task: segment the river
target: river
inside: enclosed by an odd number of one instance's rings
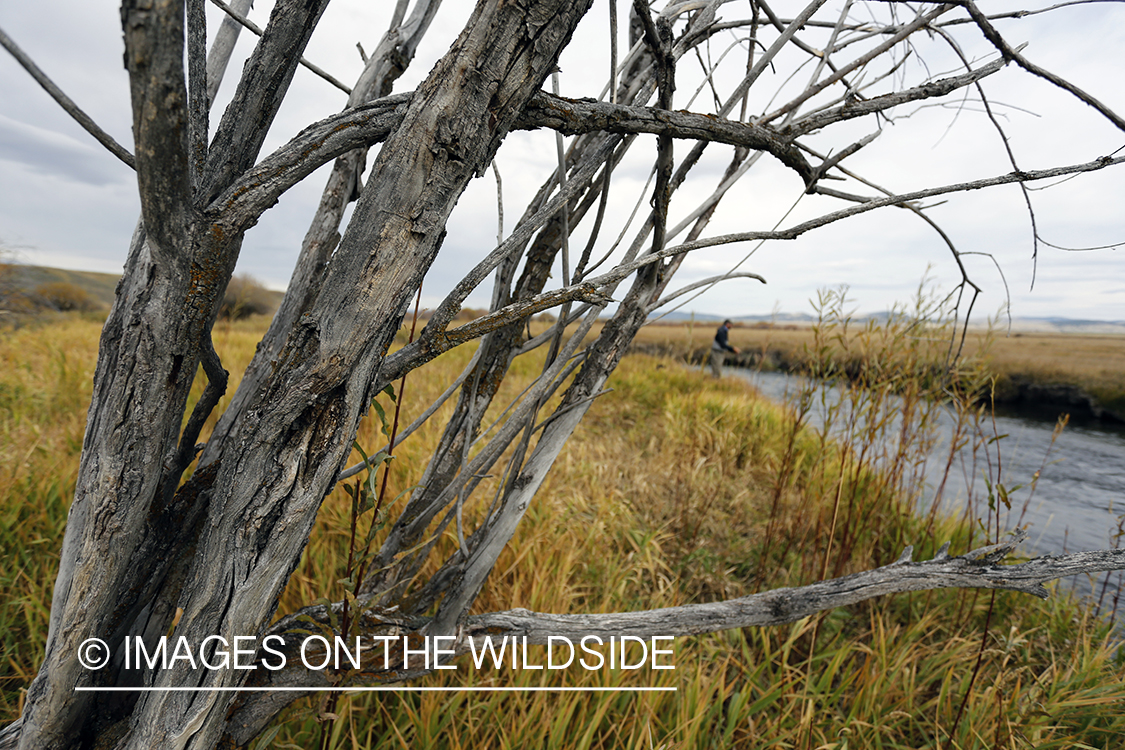
[[[1091,420],[1070,422],[1057,436],[1053,436],[1058,415],[1046,410],[1031,413],[999,410],[984,426],[986,434],[974,458],[970,444],[958,451],[955,470],[948,473],[941,502],[943,512],[963,512],[968,503],[980,514],[987,509],[988,479],[1009,488],[1022,487],[1009,495],[1013,510],[1002,513],[1001,529],[1026,526],[1031,534],[1024,551],[1033,554],[1057,554],[1118,546],[1125,538],[1117,539],[1125,512],[1125,426]],[[945,473],[954,421],[948,411],[938,422],[938,435],[926,465],[926,484],[922,510],[928,510]],[[800,384],[799,377],[738,368],[724,368],[724,373],[747,379],[771,400],[784,403]],[[839,389],[833,389],[809,412],[811,426],[822,427],[824,404],[839,403]],[[1121,576],[1113,573],[1104,606],[1110,607],[1120,586]],[[1071,581],[1077,590],[1090,594],[1092,582],[1085,578]],[[1094,597],[1102,594],[1104,575],[1095,584]],[[1032,489],[1032,479],[1038,470],[1040,476]]]

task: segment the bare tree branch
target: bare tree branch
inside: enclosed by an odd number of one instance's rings
[[[792,123],[780,129],[780,134],[787,136],[800,136],[823,128],[833,123],[885,111],[901,104],[940,97],[978,81],[1002,69],[1008,62],[1000,58],[967,73],[930,82],[913,88],[863,100],[853,99],[846,100],[841,106],[799,118]]]
[[[853,604],[878,596],[943,588],[975,588],[1013,590],[1046,599],[1050,594],[1041,584],[1067,576],[1125,569],[1125,550],[1106,550],[1040,557],[1014,565],[999,564],[1029,535],[1021,529],[1008,541],[977,549],[960,556],[949,557],[947,542],[930,561],[912,562],[913,547],[908,547],[896,562],[883,567],[796,588],[783,588],[726,601],[631,613],[580,615],[553,615],[517,610],[478,616],[467,621],[465,638],[495,628],[503,629],[506,620],[510,635],[528,635],[528,643],[545,643],[548,635],[655,635],[685,636],[734,628],[772,626],[792,622],[825,610]]]
[[[1021,171],[964,183],[960,183],[868,200],[859,205],[839,210],[782,230],[745,232],[725,235],[683,244],[666,250],[662,255],[676,254],[697,249],[735,242],[766,239],[771,240],[792,239],[808,231],[848,217],[887,206],[900,205],[930,197],[975,190],[1006,184],[1055,178],[1064,175],[1090,172],[1125,163],[1125,157],[1102,157],[1091,162],[1042,170]]]
[[[226,391],[229,375],[223,366],[208,337],[202,356],[202,364],[208,381],[203,393],[197,402],[184,428],[180,441],[178,451],[170,459],[174,462],[165,467],[165,494],[170,497],[173,493],[183,472],[187,469],[200,447],[195,443],[206,420]]]
[[[212,141],[201,201],[208,203],[251,166],[258,155],[270,126],[287,92],[300,57],[329,0],[278,0],[273,9],[269,23],[246,65],[233,99],[223,115]]]
[[[712,286],[722,281],[739,278],[749,278],[757,280],[765,285],[766,281],[761,275],[749,272],[734,272],[710,277],[691,283],[660,299],[650,305],[649,311],[654,311],[676,299],[697,289]]]
[[[136,0],[126,0],[121,7],[125,33],[126,65],[129,72],[133,114],[133,127],[137,153],[136,166],[145,230],[153,241],[153,250],[166,261],[182,267],[188,261],[181,245],[188,234],[186,227],[192,219],[192,194],[189,176],[187,93],[183,67],[184,23],[182,7],[173,2],[143,3]]]
[[[717,119],[713,116],[558,97],[542,92],[531,101],[515,127],[522,129],[550,128],[568,135],[593,132],[666,134],[676,138],[723,143],[769,152],[803,177],[809,185],[814,181],[814,169],[801,155],[791,139],[835,123],[879,112],[904,103],[939,97],[973,83],[1001,69],[1006,61],[999,59],[976,70],[903,91],[863,101],[851,101],[839,107],[801,119],[778,132],[768,127]],[[396,126],[409,95],[404,94],[345,111],[311,126],[232,185],[212,206],[233,227],[248,226],[286,190],[323,164],[353,148],[371,145],[385,138]]]
[[[1073,84],[1031,62],[1007,43],[991,23],[986,15],[982,13],[973,0],[950,0],[951,3],[964,7],[987,38],[1006,59],[1013,61],[1029,72],[1069,92],[1081,101],[1094,108],[1119,129],[1125,130],[1125,119],[1091,95]]]
[[[522,249],[535,231],[546,224],[559,213],[560,209],[584,190],[592,181],[598,168],[613,152],[615,141],[605,140],[595,151],[595,157],[585,161],[567,182],[566,186],[535,212],[523,218],[506,240],[493,250],[462,278],[432,314],[420,340],[427,341],[443,332],[460,308],[461,304],[505,258]]]
[[[481,356],[481,349],[477,349],[470,361],[458,376],[450,384],[442,394],[399,434],[395,444],[399,445],[432,417],[435,412],[452,396],[472,372]],[[389,452],[390,448],[389,442],[374,453],[366,456],[364,461],[354,464],[341,472],[336,481],[341,482],[358,474],[365,469],[371,466],[379,452]]]
[[[305,236],[285,294],[255,355],[243,378],[244,385],[235,395],[227,412],[216,427],[215,434],[220,440],[241,412],[245,399],[272,368],[272,364],[293,330],[294,323],[311,305],[323,281],[328,260],[340,240],[340,228],[346,207],[359,197],[367,159],[367,144],[339,154],[327,181],[319,204]],[[405,72],[440,6],[440,0],[418,0],[409,18],[403,22],[409,1],[398,0],[389,28],[367,60],[348,101],[348,108],[363,105],[376,98],[389,95],[395,80]],[[241,221],[253,223],[256,219],[252,212]]]
[[[248,19],[245,15],[221,0],[211,0],[211,2],[223,11],[227,16],[259,37],[264,33],[258,26]],[[352,89],[344,84],[334,77],[302,56],[298,60],[300,64],[313,73],[347,94],[351,94]]]
[[[360,146],[369,146],[383,139],[398,126],[411,94],[401,94],[347,110],[309,127],[234,183],[208,209],[219,212],[224,222],[236,227],[252,222],[286,190],[316,169],[342,153]],[[644,133],[663,134],[678,138],[738,145],[770,153],[806,178],[812,176],[812,168],[792,143],[780,137],[771,129],[698,114],[583,100],[571,100],[540,92],[531,101],[515,124],[518,129],[552,128],[568,135],[600,131],[624,134]]]
[[[415,369],[457,346],[514,323],[525,320],[535,314],[575,301],[580,301],[603,306],[614,301],[599,290],[607,278],[614,280],[625,277],[636,268],[631,268],[620,275],[612,274],[580,282],[517,301],[501,309],[454,329],[432,335],[426,339],[404,347],[387,359],[387,368],[380,378],[394,381],[396,375]]]
[[[544,613],[520,609],[470,616],[453,634],[456,640],[442,646],[454,652],[452,658],[483,649],[486,637],[496,644],[509,637],[534,645],[547,645],[550,638],[565,638],[576,643],[587,637],[598,637],[603,643],[626,636],[641,638],[687,636],[745,627],[768,627],[793,622],[817,613],[886,595],[946,588],[974,588],[1012,590],[1046,599],[1050,593],[1041,584],[1068,576],[1125,569],[1125,550],[1109,550],[1040,557],[1013,565],[1000,564],[1029,535],[1021,530],[1007,541],[950,558],[947,542],[930,561],[911,562],[913,548],[908,546],[900,558],[890,565],[796,588],[783,588],[725,601],[643,611],[583,615]],[[431,670],[422,665],[421,649],[415,659],[404,657],[401,647],[391,652],[393,669],[384,671],[382,641],[373,639],[390,637],[399,642],[406,635],[446,636],[429,618],[405,616],[377,608],[365,611],[358,622],[365,668],[339,682],[333,673],[306,669],[297,654],[303,635],[292,630],[307,628],[305,617],[328,627],[331,622],[325,605],[317,605],[285,617],[267,631],[286,640],[278,650],[288,655],[285,668],[275,671],[258,670],[258,686],[319,688],[373,684],[389,684],[415,678]],[[252,693],[241,703],[232,726],[245,728],[245,734],[234,734],[235,741],[245,742],[261,730],[255,718],[273,716],[273,709],[264,709],[277,699],[276,694]]]
[[[236,42],[242,27],[229,13],[224,18],[216,34],[207,59],[207,87],[209,104],[213,105]],[[235,15],[244,16],[252,6],[254,0],[234,0],[230,7]]]
[[[134,156],[102,129],[62,91],[50,79],[18,45],[0,28],[0,43],[60,106],[102,145],[129,167],[135,169]]]
[[[188,36],[187,54],[189,79],[189,153],[190,182],[194,190],[199,188],[207,158],[209,131],[209,117],[210,103],[207,80],[206,19],[204,0],[188,0],[187,14]]]
[[[831,85],[839,81],[847,74],[861,67],[893,47],[919,29],[926,26],[952,8],[952,5],[945,4],[927,13],[919,13],[916,18],[888,39],[820,82],[806,88],[795,98],[776,110],[756,120],[757,124],[766,124],[784,114],[795,111],[803,103]]]

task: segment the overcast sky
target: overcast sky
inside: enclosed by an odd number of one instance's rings
[[[6,53],[0,52],[0,240],[28,263],[119,273],[139,211],[134,174],[82,131]],[[958,279],[947,248],[932,229],[901,209],[887,209],[807,234],[798,241],[762,245],[742,268],[763,275],[769,284],[731,280],[684,306],[684,311],[730,315],[807,312],[818,289],[847,285],[860,310],[877,311],[908,300],[926,271],[946,290]],[[1007,186],[952,198],[930,212],[961,250],[991,253],[1005,274],[1015,317],[1062,317],[1125,321],[1125,274],[1119,249],[1074,253],[1041,247],[1034,290],[1030,223],[1019,188]],[[113,0],[2,1],[0,25],[101,126],[132,151],[127,80],[123,67],[118,3]],[[880,137],[849,162],[873,182],[899,192],[1001,174],[1010,170],[995,129],[972,107],[927,107],[883,125]],[[1030,170],[1094,160],[1125,146],[1125,135],[1068,96],[1010,66],[984,83],[1008,133],[1020,168]],[[1079,85],[1122,114],[1125,107],[1125,4],[1101,3],[1003,23],[999,27],[1013,43],[1029,43],[1023,54]],[[1125,243],[1125,168],[1072,179],[1032,195],[1041,235],[1053,244],[1080,247]],[[325,178],[322,172],[288,193],[247,236],[238,269],[280,289],[285,285]],[[474,182],[457,208],[437,264],[425,282],[425,302],[431,306],[496,240],[495,183],[490,173]],[[384,30],[390,1],[333,0],[305,56],[350,83],[362,68],[356,42],[371,50]],[[768,157],[724,202],[707,235],[774,227],[802,192],[798,179]],[[507,231],[554,162],[553,133],[514,134],[497,155],[504,186]],[[599,0],[561,63],[561,92],[569,96],[599,96],[607,65],[605,0]],[[311,122],[340,110],[346,96],[301,68],[266,145],[266,154]],[[603,240],[613,241],[646,179],[655,140],[636,144],[637,158],[617,171]],[[469,0],[447,0],[412,70],[396,86],[397,91],[411,90],[455,37],[473,5]],[[681,284],[728,270],[754,248],[744,244],[703,251],[692,257],[677,277]],[[708,195],[729,158],[729,149],[712,148],[698,183],[679,192],[673,206],[673,222]],[[976,311],[994,315],[1005,300],[1004,283],[991,258],[971,255],[965,262],[985,292]],[[216,123],[253,39],[244,32],[211,120]],[[803,197],[782,227],[841,206],[836,200]],[[952,58],[938,44],[917,50],[933,74],[954,70]],[[961,41],[970,57],[986,57],[990,50],[977,34],[961,29]],[[728,3],[722,15],[730,20],[747,16],[747,3]],[[927,68],[912,60],[902,70],[912,83],[921,80]],[[259,0],[250,16],[264,27],[272,2]],[[695,86],[680,84],[675,106],[686,107]],[[810,144],[839,150],[849,141],[825,138]],[[871,120],[853,127],[854,141],[877,127]],[[208,4],[209,30],[217,30],[221,12]],[[823,17],[835,19],[843,2],[827,5]],[[775,3],[782,16],[795,12],[796,3]],[[853,15],[861,20],[870,9],[857,2]],[[468,300],[469,304],[487,305],[486,292]],[[710,100],[704,97],[691,107],[705,112]],[[727,44],[714,44],[716,57]],[[620,0],[622,19],[629,3]]]

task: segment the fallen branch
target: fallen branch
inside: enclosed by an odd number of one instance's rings
[[[557,614],[518,609],[471,616],[453,633],[431,632],[432,619],[407,616],[390,611],[366,610],[352,628],[351,636],[361,638],[365,668],[342,673],[305,669],[298,653],[304,638],[320,626],[327,633],[342,610],[342,603],[309,607],[280,620],[265,634],[284,638],[285,669],[256,671],[248,687],[324,689],[369,684],[391,684],[417,678],[433,670],[423,666],[422,638],[442,637],[443,654],[455,657],[483,649],[486,636],[496,643],[508,636],[530,645],[546,645],[549,638],[566,638],[575,643],[588,636],[601,638],[689,636],[735,628],[787,624],[826,610],[885,595],[944,588],[1012,589],[1046,599],[1049,592],[1041,584],[1067,576],[1125,569],[1125,549],[1092,551],[1059,556],[1048,555],[1013,565],[1000,564],[1029,534],[1020,529],[1009,540],[951,558],[947,542],[930,561],[912,562],[913,547],[908,547],[894,563],[875,569],[795,588],[783,588],[730,600],[634,612],[591,614]],[[264,722],[276,712],[275,702],[292,702],[294,693],[253,692],[245,696],[228,726],[239,727],[233,739],[240,744],[255,736]],[[399,644],[405,638],[411,639],[411,657],[405,660],[400,646],[389,646],[392,670],[366,668],[385,665],[384,638]]]

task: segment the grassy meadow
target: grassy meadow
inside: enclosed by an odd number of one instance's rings
[[[470,665],[422,680],[427,685],[673,686],[675,693],[432,693],[356,695],[341,699],[327,719],[318,701],[299,702],[262,738],[259,747],[417,748],[1055,748],[1116,748],[1125,734],[1125,670],[1109,626],[1063,595],[1044,602],[1019,594],[953,590],[882,598],[783,626],[676,639],[673,671],[475,671]],[[783,411],[732,378],[715,382],[668,359],[627,356],[560,459],[475,605],[478,612],[520,607],[549,612],[605,612],[679,605],[801,584],[892,562],[911,543],[917,559],[929,558],[947,540],[955,555],[984,543],[991,525],[915,512],[919,458],[930,414],[924,386],[894,387],[914,427],[904,428],[889,417],[886,386],[855,393],[847,416],[859,433],[847,449],[804,424],[808,403]],[[0,590],[0,723],[14,719],[43,653],[52,584],[78,460],[96,356],[98,322],[64,315],[51,323],[0,333]],[[326,499],[304,557],[291,578],[280,607],[286,613],[324,596],[339,600],[348,551],[351,499],[339,488]],[[429,405],[472,356],[466,349],[449,352],[397,386],[404,425]],[[442,425],[440,415],[396,448],[391,468],[390,498],[414,484]],[[258,318],[215,326],[215,345],[235,384],[266,325]],[[532,354],[518,361],[496,404],[502,409],[540,369]],[[906,358],[887,371],[905,369],[925,353],[892,337],[879,350]],[[367,420],[357,440],[369,450],[380,445],[377,421]],[[485,482],[466,514],[480,513],[496,486]],[[733,343],[750,349],[745,329],[735,329]],[[705,345],[714,331],[707,325],[693,333]],[[445,538],[438,550],[452,551],[457,540]],[[966,371],[967,388],[984,375]]]

